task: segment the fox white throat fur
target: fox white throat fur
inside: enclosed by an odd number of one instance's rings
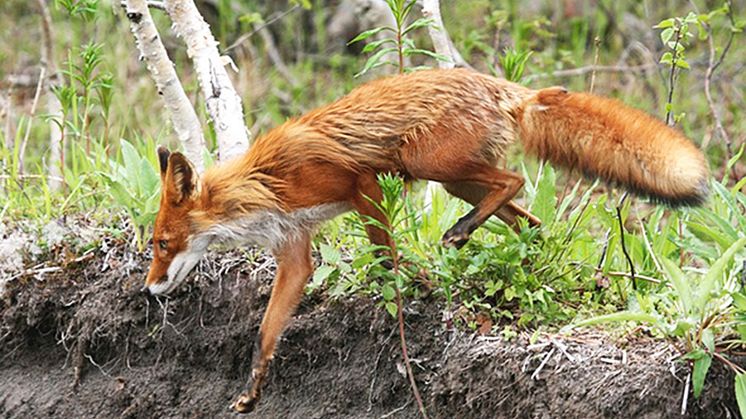
[[[329,203],[307,208],[303,208],[287,213],[276,210],[260,210],[246,216],[228,222],[215,224],[202,233],[195,236],[196,240],[206,236],[211,238],[210,242],[218,242],[227,244],[248,245],[259,245],[271,251],[275,250],[300,233],[311,231],[324,222],[352,209],[348,203],[337,203]]]
[[[229,222],[215,224],[203,232],[196,234],[189,238],[187,248],[175,255],[168,269],[168,279],[158,283],[150,285],[148,289],[151,294],[164,295],[172,291],[181,284],[206,252],[210,244],[217,243],[240,245],[259,245],[271,251],[275,251],[285,243],[300,234],[306,232],[311,232],[321,223],[352,209],[348,203],[336,202],[301,209],[287,213],[276,210],[262,210]]]

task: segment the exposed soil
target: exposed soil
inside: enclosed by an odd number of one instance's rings
[[[69,262],[64,269],[42,275],[31,271],[9,283],[0,304],[0,416],[16,418],[42,416],[76,418],[235,417],[227,408],[248,380],[253,341],[270,292],[272,263],[260,257],[253,265],[237,254],[210,257],[211,262],[202,262],[195,278],[169,299],[156,300],[139,292],[148,262],[145,257],[123,251],[124,246]],[[523,339],[508,343],[498,338],[480,337],[464,332],[446,331],[441,320],[441,309],[434,301],[422,301],[406,306],[407,335],[413,367],[431,418],[604,418],[679,418],[688,368],[673,360],[676,354],[666,343],[636,340],[618,346],[600,334],[560,338],[544,336],[531,346]],[[360,299],[330,301],[308,294],[280,344],[258,410],[247,417],[288,418],[412,418],[418,415],[402,366],[395,321],[371,301]],[[731,374],[715,364],[700,399],[688,398],[686,417],[738,417]]]

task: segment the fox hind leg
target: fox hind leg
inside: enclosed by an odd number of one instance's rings
[[[474,184],[484,189],[484,194],[471,212],[462,218],[444,234],[442,241],[446,245],[461,247],[467,242],[470,234],[494,213],[501,214],[510,220],[514,220],[512,213],[519,208],[513,204],[509,206],[510,213],[505,210],[498,211],[516,195],[524,183],[522,176],[513,172],[496,168],[491,153],[486,153],[485,147],[489,148],[480,135],[464,134],[457,138],[452,137],[454,130],[443,126],[433,128],[428,141],[413,142],[400,150],[400,159],[404,170],[414,178],[432,180],[447,184],[460,183]],[[451,136],[449,141],[436,141],[446,132]],[[458,148],[454,148],[452,144],[458,144]]]
[[[484,196],[467,215],[462,218],[444,234],[442,241],[444,245],[460,248],[467,242],[471,233],[480,226],[494,213],[505,214],[505,210],[500,211],[520,190],[524,183],[522,176],[513,172],[492,167],[484,164],[471,170],[463,181],[474,183],[485,188],[486,192]]]
[[[465,201],[475,206],[486,196],[489,191],[485,187],[478,184],[465,182],[450,182],[443,185],[448,193]],[[498,209],[495,215],[518,232],[519,226],[517,220],[518,217],[525,218],[531,227],[537,227],[541,225],[541,220],[513,201],[508,201],[505,205]]]

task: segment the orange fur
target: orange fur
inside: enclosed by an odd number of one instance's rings
[[[546,89],[539,92],[519,108],[518,114],[521,122],[521,136],[527,150],[543,159],[571,168],[575,168],[592,177],[598,177],[608,182],[619,184],[634,192],[671,205],[699,203],[706,198],[708,186],[708,169],[703,154],[687,139],[677,131],[641,111],[630,108],[617,101],[582,93],[568,93],[560,89]]]
[[[349,208],[387,225],[375,202],[380,202],[381,192],[375,177],[380,172],[396,172],[406,177],[442,181],[449,192],[473,204],[475,208],[444,234],[443,243],[461,247],[471,232],[493,214],[510,223],[523,216],[536,225],[538,220],[511,200],[524,184],[521,175],[496,167],[508,146],[520,137],[528,151],[550,161],[623,186],[635,192],[672,204],[699,203],[707,194],[707,166],[701,153],[681,134],[649,116],[612,100],[553,88],[535,91],[513,83],[463,69],[422,71],[369,82],[335,102],[288,121],[257,140],[245,155],[208,170],[199,182],[182,154],[159,150],[163,184],[161,206],[154,231],[155,255],[145,286],[153,292],[168,292],[182,280],[210,243],[224,236],[233,239],[260,235],[278,260],[277,278],[254,352],[252,388],[238,399],[233,408],[242,412],[252,410],[259,398],[261,386],[278,339],[299,300],[312,267],[309,251],[313,225]],[[367,227],[371,242],[393,248],[393,241],[383,229]]]

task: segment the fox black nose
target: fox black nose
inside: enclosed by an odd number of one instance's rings
[[[141,293],[145,293],[146,295],[150,295],[150,291],[148,286],[147,285],[143,285],[143,286],[140,290]]]

